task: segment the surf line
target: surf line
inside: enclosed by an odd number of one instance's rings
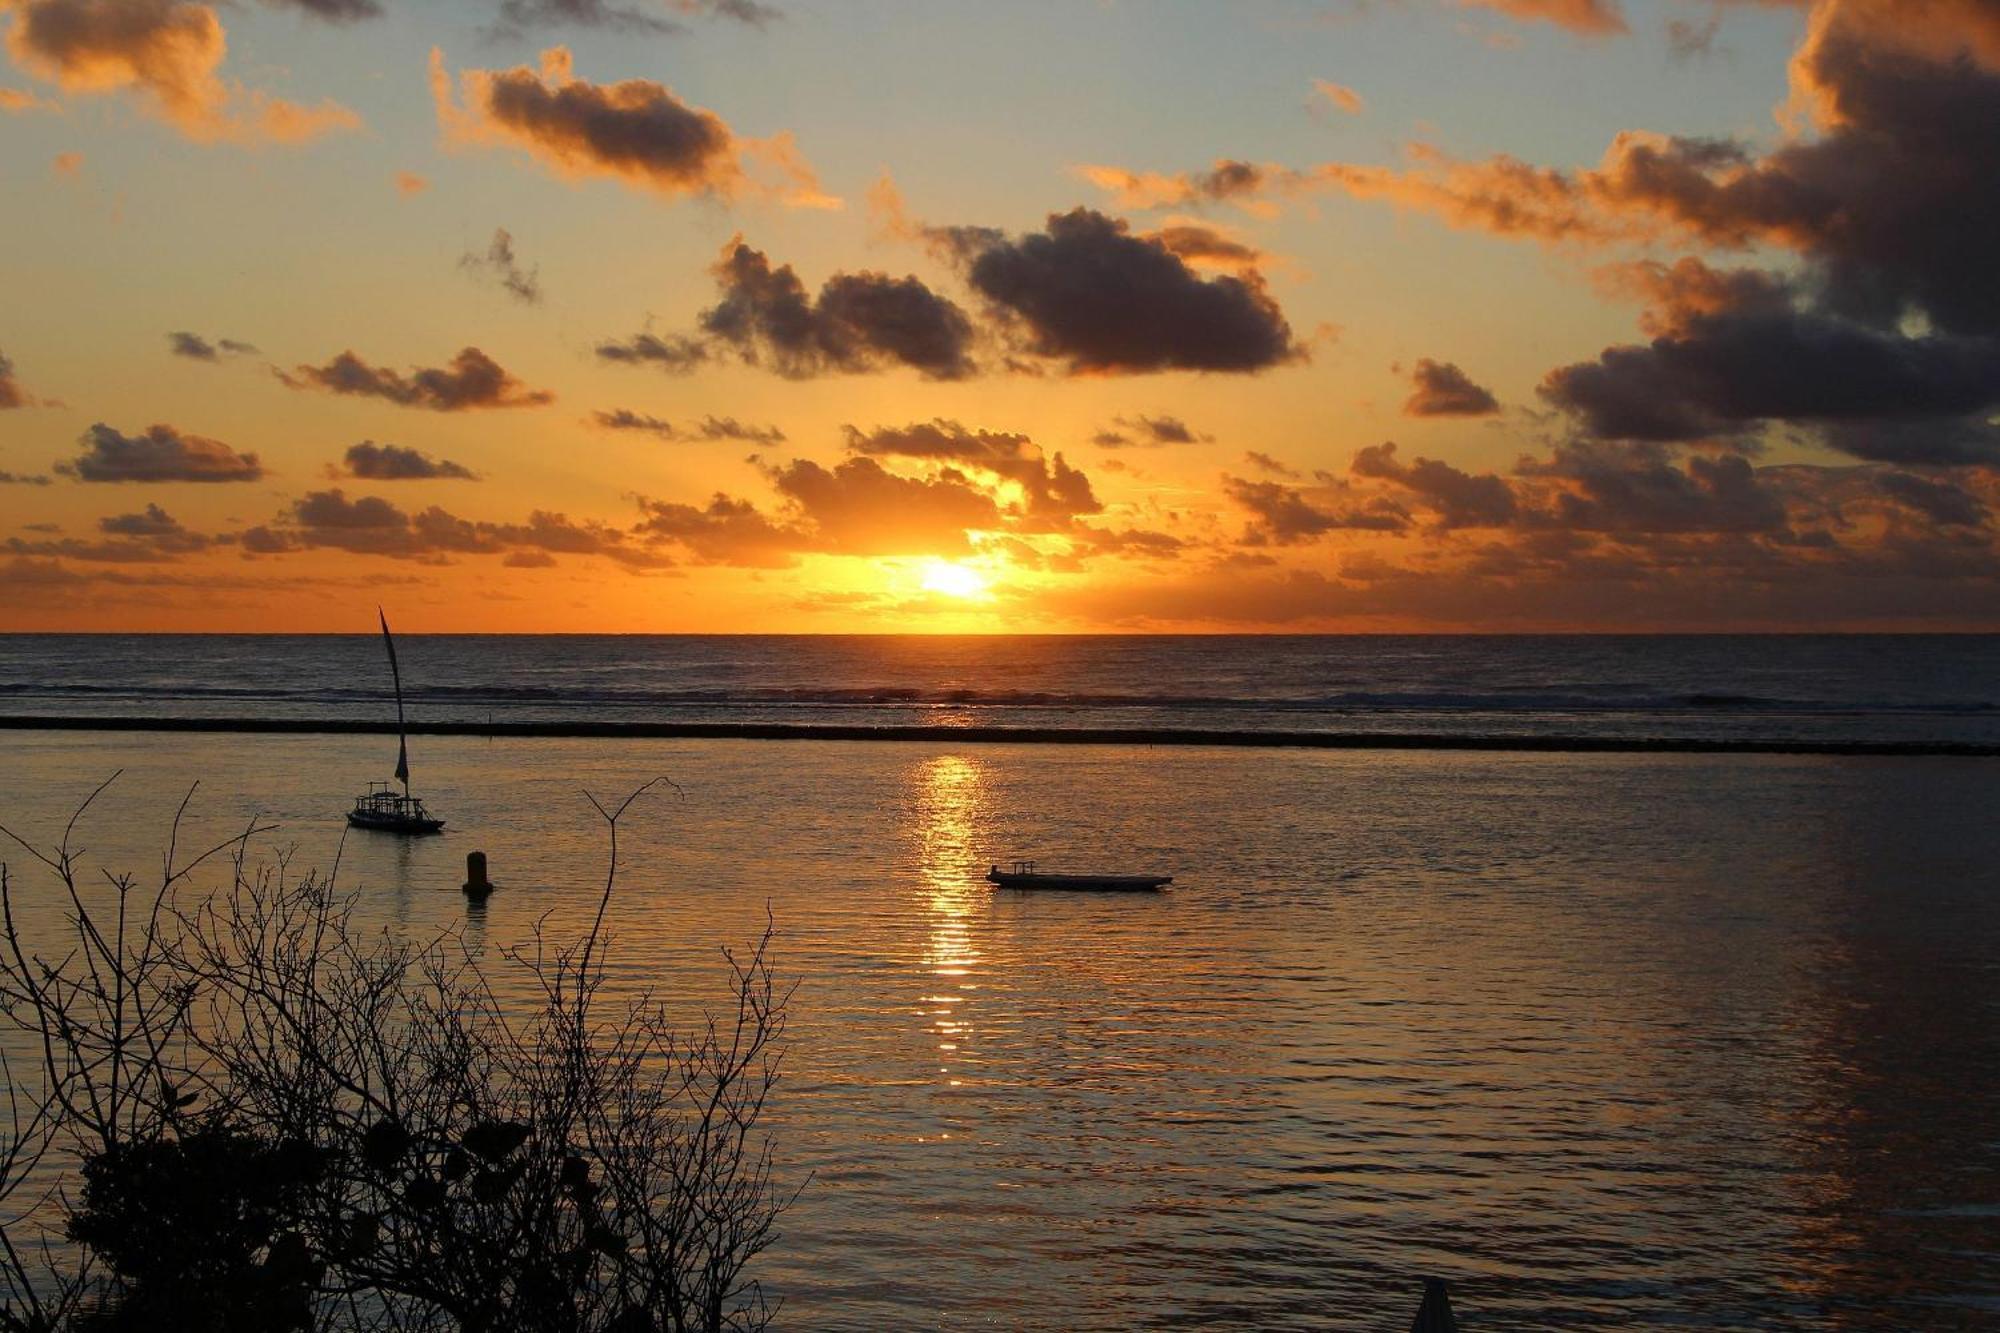
[[[2000,744],[1940,741],[1894,741],[1560,735],[1522,735],[1231,730],[1184,728],[1062,728],[976,725],[970,726],[545,721],[429,722],[408,726],[412,735],[512,738],[690,739],[996,744],[1592,753],[1715,754],[2000,758]],[[315,719],[0,715],[0,730],[308,735],[374,735],[395,733],[394,723],[343,719]]]

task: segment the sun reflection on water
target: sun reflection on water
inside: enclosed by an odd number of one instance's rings
[[[977,873],[985,774],[978,761],[950,754],[926,761],[916,771],[915,825],[919,870],[928,897],[923,907],[930,927],[922,963],[936,983],[922,1000],[936,1040],[939,1078],[948,1086],[960,1086],[975,1034],[967,1003],[978,989],[977,968],[982,960],[974,938],[974,916],[989,900]]]

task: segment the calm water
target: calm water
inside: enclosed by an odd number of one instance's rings
[[[399,636],[413,719],[440,721],[743,722],[1207,729],[1785,740],[2000,742],[2000,636],[1234,636],[1176,637],[420,636]],[[299,637],[207,636],[0,636],[0,714],[387,719],[389,680],[377,635]]]
[[[786,1173],[812,1181],[761,1272],[791,1330],[1200,1327],[1381,1330],[1406,1326],[1424,1273],[1448,1276],[1467,1327],[1955,1329],[2000,1325],[2000,761],[1333,753],[793,743],[453,739],[417,745],[417,784],[453,827],[426,843],[351,836],[341,873],[373,921],[416,932],[463,921],[462,854],[483,847],[503,888],[470,935],[486,948],[520,939],[542,911],[572,923],[592,900],[602,841],[577,788],[614,792],[666,771],[687,791],[639,806],[629,825],[615,964],[685,997],[713,994],[719,944],[747,941],[774,914],[782,969],[798,978],[793,1049],[775,1126]],[[194,831],[222,838],[256,810],[278,819],[301,864],[328,861],[351,789],[389,764],[381,738],[145,737],[24,732],[0,736],[0,812],[18,831],[53,835],[71,802],[114,767],[127,770],[84,828],[92,861],[148,867],[185,784],[202,778]],[[1182,877],[1157,899],[993,894],[976,879],[989,861],[1019,853],[1054,863],[1157,865]]]

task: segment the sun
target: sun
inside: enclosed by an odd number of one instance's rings
[[[985,575],[973,568],[941,560],[930,560],[923,565],[921,586],[924,590],[966,600],[982,599],[988,592],[990,582]]]

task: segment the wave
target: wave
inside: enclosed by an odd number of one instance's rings
[[[1482,692],[1349,690],[1322,694],[1260,695],[1165,692],[1045,690],[887,684],[844,686],[737,685],[670,689],[580,683],[570,686],[493,683],[419,686],[405,691],[412,705],[654,711],[843,711],[897,709],[1038,710],[1050,712],[1247,713],[1348,716],[1359,714],[1541,714],[1606,715],[1712,713],[1839,716],[1892,714],[1970,717],[2000,712],[2000,704],[1989,700],[1817,699],[1706,691],[1646,693],[1609,686],[1595,689],[1531,687]],[[257,701],[300,707],[374,707],[386,699],[384,691],[327,686],[219,684],[175,680],[117,685],[68,681],[0,682],[0,696],[22,701],[96,698],[137,702]]]

